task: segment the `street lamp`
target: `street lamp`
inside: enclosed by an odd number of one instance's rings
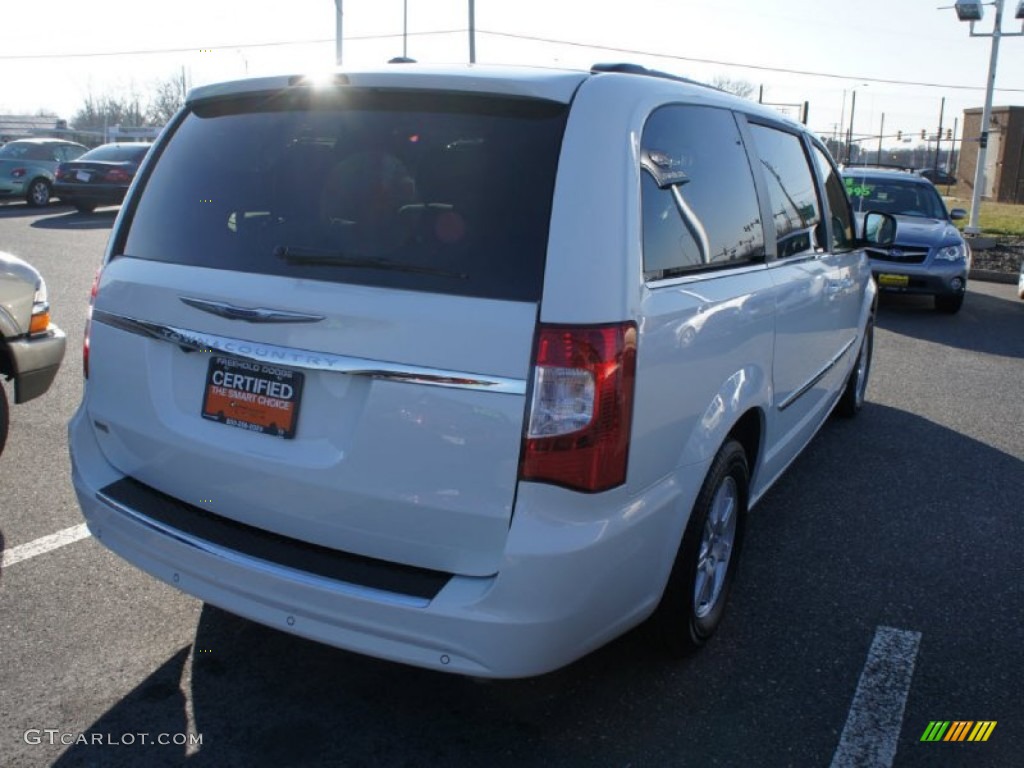
[[[979,0],[958,0],[954,6],[959,19],[970,22],[970,36],[975,37],[991,37],[992,41],[985,100],[981,121],[981,132],[978,140],[979,146],[969,222],[964,231],[969,234],[979,234],[978,220],[982,191],[985,184],[985,169],[989,126],[998,56],[999,41],[1002,36],[1024,36],[1024,23],[1021,32],[1013,33],[1002,32],[1001,27],[1004,0],[997,0],[986,4],[994,5],[996,10],[993,33],[976,33],[974,29],[975,22],[983,18],[983,3]],[[1024,19],[1024,0],[1019,0],[1014,18]]]

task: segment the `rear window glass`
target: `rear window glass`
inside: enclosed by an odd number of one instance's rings
[[[55,158],[55,151],[53,147],[49,145],[26,142],[12,142],[0,148],[0,158],[30,160],[53,161]]]
[[[130,216],[121,251],[128,256],[211,268],[491,298],[534,301],[540,298],[554,180],[567,106],[539,100],[420,92],[341,89],[324,93],[297,88],[289,92],[200,103],[181,122],[161,154]]]
[[[127,162],[140,162],[148,150],[149,144],[136,146],[106,145],[95,148],[79,156],[77,160],[84,161]]]

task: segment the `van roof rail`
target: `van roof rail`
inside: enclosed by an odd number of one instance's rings
[[[705,83],[659,70],[651,69],[638,64],[625,62],[614,62],[610,63],[595,63],[590,70],[591,74],[608,73],[616,73],[640,75],[661,78],[714,89],[714,87]]]

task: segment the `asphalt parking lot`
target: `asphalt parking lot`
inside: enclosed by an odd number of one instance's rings
[[[322,647],[207,607],[132,568],[86,535],[70,483],[65,429],[82,393],[80,347],[89,289],[117,208],[84,215],[57,204],[42,212],[15,204],[0,206],[0,248],[30,260],[47,278],[55,321],[69,333],[68,353],[52,391],[27,405],[13,406],[9,444],[0,459],[0,637],[0,761],[6,766],[150,765],[537,766],[1019,766],[1024,737],[1020,652],[1024,641],[1024,305],[1011,285],[974,282],[958,316],[936,315],[928,299],[885,297],[880,306],[872,379],[864,412],[851,422],[832,419],[754,512],[728,616],[715,640],[699,656],[677,663],[650,654],[641,628],[560,672],[525,681],[486,682],[409,668]],[[996,723],[985,742],[921,741],[934,721]]]

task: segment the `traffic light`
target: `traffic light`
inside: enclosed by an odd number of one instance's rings
[[[952,130],[953,129],[949,128],[947,130],[947,134],[946,139],[948,140],[952,140],[953,136],[952,135]]]
[[[927,130],[923,128],[921,131],[921,139],[923,140],[927,140]]]
[[[902,141],[902,130],[898,130],[897,133],[897,139],[898,141]]]

